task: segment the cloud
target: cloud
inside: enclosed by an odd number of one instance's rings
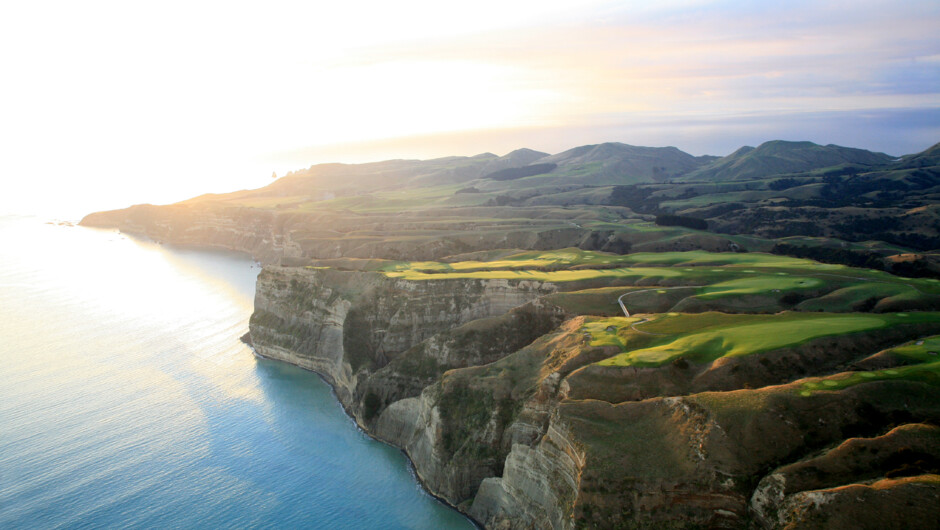
[[[646,146],[674,146],[693,154],[727,155],[743,145],[757,145],[765,141],[780,139],[857,147],[898,155],[921,151],[937,142],[940,137],[940,109],[930,108],[910,109],[874,109],[866,111],[832,111],[791,113],[757,113],[715,117],[703,116],[699,117],[625,114],[597,116],[585,124],[474,130],[315,146],[272,154],[269,161],[295,168],[304,167],[312,163],[337,161],[355,163],[397,158],[434,158],[452,155],[470,156],[487,151],[502,154],[523,147],[555,153],[581,145],[613,141]]]
[[[414,60],[485,62],[515,69],[513,84],[521,90],[539,88],[559,94],[556,108],[536,110],[561,122],[586,114],[625,111],[647,112],[734,113],[771,107],[821,111],[846,107],[845,97],[858,108],[905,107],[938,103],[937,65],[929,60],[940,46],[940,37],[935,30],[940,22],[940,11],[930,3],[914,2],[894,6],[883,2],[859,2],[850,6],[837,2],[800,2],[781,5],[758,2],[675,2],[646,9],[629,2],[608,5],[603,18],[581,18],[552,26],[488,32],[438,41],[433,46],[404,44],[377,50],[364,50],[362,55],[372,62],[404,57]]]
[[[62,184],[85,179],[89,191],[101,186],[143,201],[159,193],[168,200],[199,192],[265,183],[272,169],[281,172],[322,160],[331,153],[347,156],[336,144],[360,146],[351,156],[365,158],[437,155],[529,147],[556,151],[576,144],[612,140],[643,144],[672,144],[696,152],[726,152],[737,145],[781,137],[856,145],[895,153],[915,151],[935,142],[939,130],[918,118],[940,109],[940,4],[934,0],[786,2],[679,0],[660,1],[546,0],[443,2],[429,0],[324,2],[276,0],[265,4],[171,0],[155,4],[100,0],[77,2],[41,0],[4,4],[0,16],[0,69],[6,81],[0,88],[0,141],[6,149],[0,168],[6,175],[28,175]],[[39,198],[48,185],[36,186]]]

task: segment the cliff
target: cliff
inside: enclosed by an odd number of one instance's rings
[[[124,209],[90,214],[80,222],[85,226],[107,228],[117,228],[124,232],[148,237],[155,240],[179,245],[230,250],[248,253],[263,263],[277,263],[282,257],[299,257],[304,253],[290,228],[299,219],[281,217],[275,211],[246,208],[226,208],[194,207],[185,203],[163,206],[139,205]]]
[[[618,368],[594,364],[615,355],[620,349],[596,343],[591,321],[555,304],[584,285],[517,279],[427,278],[416,281],[361,269],[266,266],[259,278],[250,335],[257,353],[317,371],[331,382],[345,408],[367,432],[406,451],[426,488],[490,528],[665,527],[811,527],[825,516],[847,521],[859,513],[849,494],[869,499],[865,509],[888,511],[900,499],[932,500],[940,494],[940,464],[935,446],[886,432],[921,432],[940,420],[940,386],[929,370],[911,379],[895,380],[888,373],[907,362],[880,348],[940,331],[940,319],[924,316],[901,324],[807,341],[753,355],[667,363],[643,368]],[[867,370],[872,380],[844,387],[802,378],[817,373],[843,382],[846,369]],[[926,508],[895,520],[915,529],[935,509]],[[879,446],[882,455],[873,460],[857,447]],[[699,319],[712,323],[732,317],[707,312]],[[837,469],[821,479],[815,468]],[[642,341],[655,337],[634,329]]]
[[[643,236],[629,238],[609,228],[595,230],[574,225],[566,217],[579,214],[545,208],[537,212],[513,212],[506,208],[485,208],[460,211],[376,214],[369,215],[331,211],[280,211],[276,209],[225,205],[204,201],[195,201],[162,206],[139,205],[120,210],[92,213],[80,221],[83,226],[111,228],[176,245],[226,249],[248,253],[264,264],[278,264],[285,258],[292,258],[294,263],[316,259],[371,258],[413,260],[433,260],[452,255],[495,249],[546,249],[574,247],[622,252],[630,248],[632,239],[643,243]],[[730,243],[724,238],[716,237],[699,246],[712,249],[728,248]],[[516,215],[531,216],[536,219],[520,222]],[[509,217],[481,222],[477,217]]]
[[[626,254],[633,247],[647,251],[689,250],[727,251],[736,245],[728,237],[710,234],[687,234],[682,237],[606,222],[631,217],[633,212],[620,207],[560,208],[552,206],[518,207],[514,206],[429,209],[425,210],[361,212],[346,209],[302,208],[290,198],[279,199],[273,196],[260,203],[268,206],[251,206],[219,200],[199,199],[163,206],[138,205],[123,209],[89,214],[79,223],[84,226],[119,229],[125,232],[176,245],[225,249],[248,253],[264,264],[307,264],[316,260],[358,258],[411,261],[440,260],[455,255],[504,249],[546,250],[570,247]]]
[[[376,272],[346,271],[325,268],[268,266],[258,277],[255,307],[250,323],[251,342],[259,355],[289,362],[319,372],[332,382],[340,399],[347,409],[366,420],[372,418],[375,405],[361,410],[359,400],[365,400],[365,389],[371,389],[369,403],[416,395],[432,379],[447,369],[473,362],[484,362],[494,354],[483,350],[500,346],[498,342],[483,343],[476,357],[453,355],[454,342],[471,343],[477,328],[487,324],[478,322],[471,329],[459,329],[464,324],[505,314],[512,309],[523,306],[507,318],[517,318],[541,310],[542,306],[525,307],[526,303],[557,290],[556,286],[548,282],[466,279],[417,282],[391,278]],[[398,367],[393,378],[384,367]],[[491,334],[500,322],[491,322]]]
[[[250,329],[251,342],[258,354],[319,372],[331,383],[345,408],[371,434],[405,449],[423,481],[432,492],[457,506],[474,496],[481,480],[499,475],[512,440],[521,437],[529,443],[542,432],[541,419],[526,427],[519,423],[509,435],[506,421],[486,430],[452,412],[449,407],[490,407],[491,400],[468,389],[464,383],[434,385],[449,370],[487,364],[498,360],[547,333],[569,316],[564,310],[538,299],[559,289],[547,281],[471,280],[410,281],[390,278],[380,273],[314,268],[268,266],[260,273]],[[452,434],[455,427],[503,450],[479,451],[474,442],[462,444],[472,455],[457,449],[461,436]],[[519,405],[507,395],[496,405],[502,418],[513,419]],[[547,407],[526,403],[527,415],[546,415]]]

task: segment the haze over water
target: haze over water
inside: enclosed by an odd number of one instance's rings
[[[174,249],[107,231],[44,224],[35,218],[0,217],[0,528],[170,527],[471,528],[469,521],[423,492],[401,452],[366,437],[344,413],[327,386],[316,375],[282,363],[258,359],[237,338],[247,331],[258,268],[246,256]]]

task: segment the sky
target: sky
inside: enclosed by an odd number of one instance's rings
[[[726,155],[740,147],[774,139],[805,140],[858,147],[899,155],[923,150],[940,140],[940,2],[928,1],[660,1],[546,0],[267,2],[168,0],[158,2],[33,0],[0,4],[0,171],[6,191],[0,195],[0,214],[33,211],[66,217],[143,202],[167,203],[204,193],[259,187],[271,182],[271,176],[322,162],[348,162],[508,152],[521,146],[553,153],[580,145],[610,141],[652,146],[672,145],[694,154]]]

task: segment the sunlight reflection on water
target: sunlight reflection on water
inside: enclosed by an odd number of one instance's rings
[[[67,526],[188,527],[192,526],[378,528],[469,528],[469,521],[421,491],[400,452],[366,437],[345,414],[326,385],[314,374],[280,363],[258,359],[237,339],[247,330],[258,269],[248,258],[227,253],[174,249],[109,231],[44,224],[35,219],[0,218],[0,343],[4,344],[0,386],[0,528]]]

